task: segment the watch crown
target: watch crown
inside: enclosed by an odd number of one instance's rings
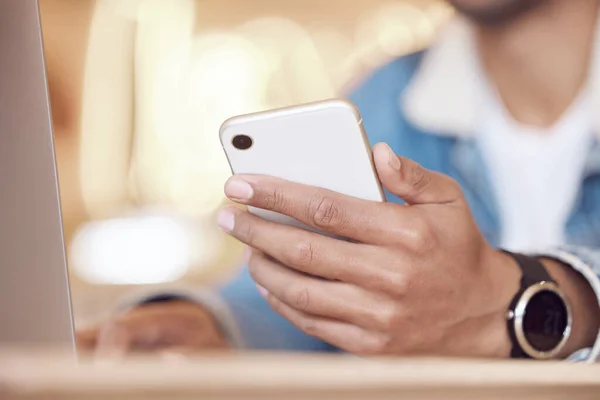
[[[506,316],[506,317],[508,320],[512,320],[513,319],[515,315],[513,310],[508,310]]]

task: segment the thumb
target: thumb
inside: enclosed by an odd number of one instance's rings
[[[374,162],[380,181],[387,190],[401,198],[408,204],[436,204],[457,202],[463,198],[459,185],[449,176],[436,172],[428,170],[417,163],[407,158],[397,156],[386,143],[379,143],[374,146]]]

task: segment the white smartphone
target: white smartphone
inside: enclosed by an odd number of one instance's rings
[[[238,174],[254,174],[269,175],[300,183],[328,189],[347,195],[374,201],[385,201],[385,196],[374,168],[371,148],[364,130],[359,112],[354,105],[343,100],[334,99],[234,117],[224,122],[220,130],[220,139],[233,173]],[[309,228],[293,219],[273,212],[249,207],[249,211],[266,219],[307,229]]]

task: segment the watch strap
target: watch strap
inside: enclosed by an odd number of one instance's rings
[[[542,282],[554,282],[552,278],[540,260],[536,258],[503,250],[504,253],[512,257],[518,265],[522,275],[519,290],[511,302],[508,310],[509,316],[507,322],[508,333],[512,343],[512,348],[510,354],[511,358],[523,358],[529,359],[533,358],[522,349],[516,336],[514,321],[515,311],[518,303],[526,289],[535,284]]]
[[[540,260],[534,257],[528,256],[521,254],[503,251],[515,260],[519,267],[522,274],[520,286],[520,290],[524,290],[532,285],[543,281],[550,282],[554,282],[552,278]]]

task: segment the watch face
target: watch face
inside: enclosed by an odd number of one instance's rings
[[[557,347],[561,342],[568,326],[568,310],[563,300],[559,295],[552,291],[546,290],[542,290],[532,296],[527,305],[523,318],[523,330],[526,338],[530,345],[535,349],[543,352],[550,351]]]

